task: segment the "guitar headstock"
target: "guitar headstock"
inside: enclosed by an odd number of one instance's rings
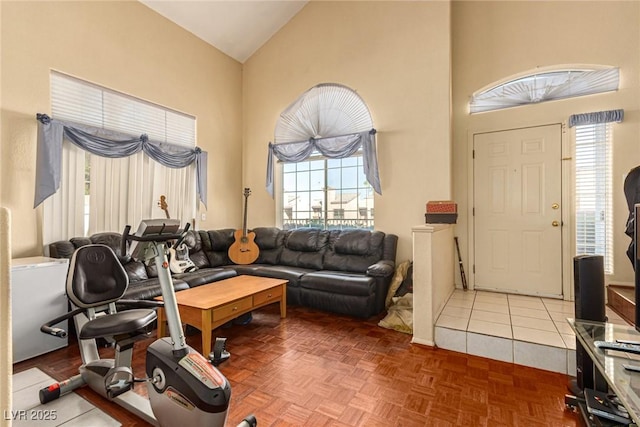
[[[163,195],[161,195],[159,200],[158,205],[165,213],[166,216],[169,220],[170,216],[168,210],[168,205],[166,201],[166,197]]]
[[[168,208],[168,206],[166,202],[166,197],[163,195],[161,195],[159,200],[158,205],[161,209],[166,211]]]
[[[244,197],[246,198],[251,195],[251,189],[249,188],[244,188]]]

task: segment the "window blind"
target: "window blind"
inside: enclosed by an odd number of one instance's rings
[[[575,184],[576,206],[576,254],[600,255],[604,257],[605,274],[613,274],[612,209],[612,184],[611,125],[607,123],[588,124],[575,127]]]
[[[51,72],[51,91],[52,117],[61,120],[67,120],[139,136],[142,132],[147,134],[151,140],[183,145],[192,147],[196,145],[196,134],[195,117],[151,103],[57,72]]]

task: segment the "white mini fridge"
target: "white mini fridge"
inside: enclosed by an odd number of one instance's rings
[[[58,259],[45,257],[13,258],[11,272],[12,333],[13,349],[13,364],[51,351],[66,346],[68,342],[67,338],[59,338],[39,332],[41,325],[67,312],[66,281],[68,266],[68,259]],[[58,326],[67,330],[67,322],[63,322]]]

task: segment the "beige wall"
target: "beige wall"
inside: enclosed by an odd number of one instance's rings
[[[465,255],[469,240],[467,236],[470,158],[468,145],[473,132],[498,130],[565,122],[570,114],[621,108],[625,110],[624,123],[614,125],[613,172],[614,202],[614,275],[606,281],[632,281],[632,268],[625,254],[630,239],[623,234],[628,213],[622,187],[625,175],[631,168],[640,164],[640,132],[639,120],[640,98],[640,2],[469,2],[455,1],[452,6],[453,86],[453,118],[454,194],[461,207],[461,218],[457,227]],[[514,74],[557,64],[598,64],[616,66],[621,68],[621,84],[618,92],[551,102],[470,116],[468,112],[468,100],[473,92],[485,86]]]
[[[252,187],[248,226],[275,225],[277,208],[264,189],[267,143],[271,140],[278,114],[303,91],[321,82],[343,83],[359,92],[371,110],[378,133],[378,148],[383,195],[375,198],[376,229],[400,235],[398,261],[411,258],[411,227],[423,223],[425,201],[455,197],[462,213],[456,230],[467,253],[468,141],[473,132],[561,122],[573,113],[624,107],[625,123],[615,126],[614,185],[620,190],[624,174],[639,163],[638,124],[640,63],[639,2],[311,2],[243,66],[136,2],[2,2],[1,7],[1,53],[0,204],[13,210],[13,256],[39,255],[41,250],[41,209],[33,210],[36,112],[49,112],[49,70],[54,69],[198,116],[198,143],[209,152],[209,208],[202,229],[241,225],[242,186]],[[504,77],[540,66],[574,63],[618,64],[623,72],[620,92],[524,107],[469,117],[467,99],[477,89]],[[631,281],[631,268],[623,253],[629,240],[621,233],[627,212],[621,190],[615,196],[615,274],[611,280]],[[451,144],[450,109],[455,125]]]
[[[280,113],[304,91],[319,83],[330,82],[343,84],[357,91],[368,105],[377,129],[379,163],[383,194],[375,196],[375,229],[399,235],[398,261],[411,259],[411,227],[424,223],[425,202],[429,200],[446,199],[451,196],[450,111],[450,7],[448,2],[311,2],[265,45],[245,63],[243,83],[244,108],[243,131],[244,154],[243,175],[245,185],[253,188],[252,203],[260,209],[249,209],[248,227],[276,224],[276,205],[264,189],[267,148],[268,142],[273,140],[274,129]]]
[[[238,225],[241,221],[241,173],[242,65],[159,15],[139,2],[15,2],[1,1],[1,28],[2,56],[1,67],[2,119],[0,164],[1,170],[0,204],[11,209],[13,220],[12,248],[14,257],[42,255],[41,217],[43,208],[33,209],[36,144],[36,128],[35,113],[50,113],[49,84],[50,69],[54,69],[140,98],[195,115],[197,119],[198,145],[209,152],[208,205],[207,220],[199,224],[203,229]]]

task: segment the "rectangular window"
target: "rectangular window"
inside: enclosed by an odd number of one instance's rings
[[[341,159],[329,159],[319,155],[311,156],[309,160],[296,163],[284,163],[282,170],[283,184],[281,196],[283,209],[282,228],[289,229],[304,227],[318,227],[328,229],[357,228],[373,229],[374,222],[373,213],[373,190],[367,181],[363,171],[363,160],[360,152],[353,156]]]
[[[607,123],[601,123],[579,126],[575,127],[575,159],[576,255],[602,255],[604,259],[605,274],[613,274],[612,209],[612,167],[611,144],[611,125]]]
[[[195,165],[180,169],[173,169],[160,165],[141,152],[126,158],[111,159],[93,155],[66,141],[63,145],[63,164],[61,189],[45,207],[45,224],[49,224],[50,230],[45,232],[45,242],[60,239],[106,231],[121,231],[126,224],[134,225],[144,218],[162,217],[166,215],[190,222],[196,215]],[[134,136],[147,135],[151,140],[192,147],[196,145],[196,126],[195,117],[56,72],[51,72],[51,113],[55,119],[87,125]],[[158,201],[161,195],[165,195],[168,205],[167,214],[159,209]],[[62,222],[67,224],[58,230],[55,225]]]

